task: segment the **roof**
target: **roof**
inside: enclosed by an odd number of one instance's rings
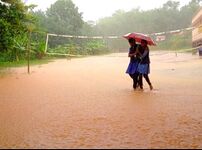
[[[202,7],[199,8],[199,9],[193,17],[192,20],[192,24],[196,19],[197,21],[197,17],[198,19],[201,15],[202,17]]]

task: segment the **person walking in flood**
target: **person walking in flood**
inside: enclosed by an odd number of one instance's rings
[[[139,74],[139,80],[140,88],[143,89],[142,75],[144,77],[148,84],[150,88],[150,90],[153,90],[153,87],[151,83],[149,78],[150,68],[150,63],[149,52],[149,48],[147,44],[147,41],[145,40],[141,40],[141,45],[139,49],[140,54],[140,58],[141,60],[139,64],[138,63],[137,71]]]
[[[139,57],[138,56],[138,49],[139,45],[137,44],[136,43],[135,39],[131,38],[128,41],[130,45],[128,56],[129,58],[130,56],[130,62],[126,71],[126,73],[130,75],[130,76],[133,80],[133,88],[136,89],[138,85],[139,81],[139,73],[137,71],[138,65],[140,61]],[[142,83],[141,81],[140,83]]]

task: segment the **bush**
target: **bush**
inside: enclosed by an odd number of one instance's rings
[[[106,48],[105,43],[99,40],[93,40],[89,41],[86,41],[79,44],[74,43],[62,45],[57,46],[56,48],[52,48],[48,50],[51,53],[58,53],[65,54],[82,55],[98,55],[102,54],[109,53],[109,50]]]

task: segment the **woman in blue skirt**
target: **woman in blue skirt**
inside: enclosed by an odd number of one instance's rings
[[[128,73],[133,80],[133,88],[136,89],[137,85],[139,83],[138,76],[139,78],[139,73],[137,71],[138,65],[140,61],[140,58],[139,60],[137,52],[138,46],[136,43],[135,39],[131,38],[128,41],[130,45],[129,54],[128,52],[128,57],[130,57],[130,62],[126,71],[126,73]]]
[[[137,71],[138,71],[140,75],[139,76],[140,80],[139,84],[140,82],[140,86],[141,90],[143,88],[142,77],[143,75],[145,79],[146,80],[150,87],[150,91],[151,89],[152,91],[153,87],[151,83],[148,75],[150,72],[150,64],[149,51],[149,47],[147,46],[147,42],[146,40],[142,40],[141,43],[141,48],[140,46],[139,51],[141,55],[140,60],[141,58],[141,60],[138,66]]]

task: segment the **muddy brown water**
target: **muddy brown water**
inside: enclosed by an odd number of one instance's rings
[[[132,90],[132,82],[128,75],[125,73],[129,60],[126,53],[99,56],[68,60],[64,59],[57,60],[48,64],[31,67],[31,75],[26,74],[26,67],[12,69],[12,73],[0,78],[0,148],[202,148],[202,59],[190,54],[180,54],[176,57],[174,53],[151,52],[151,72],[150,77],[154,87],[154,91],[150,91],[146,82],[144,80],[144,91],[136,90]]]

